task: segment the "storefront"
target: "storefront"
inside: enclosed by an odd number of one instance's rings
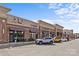
[[[47,37],[49,37],[49,31],[42,31],[42,38]]]
[[[55,24],[55,29],[56,37],[61,38],[63,37],[63,29],[64,27],[58,24]]]
[[[67,37],[70,39],[70,40],[75,38],[73,32],[73,30],[65,29],[63,31],[64,37],[68,38]]]
[[[9,32],[12,32],[8,34],[10,35],[9,36],[10,38],[8,39],[14,42],[15,41],[19,42],[28,41],[32,41],[38,38],[38,25],[37,27],[38,24],[32,21],[27,20],[16,16],[10,15],[8,15],[8,20],[7,21],[9,29]],[[11,19],[11,20],[10,21],[10,19]]]
[[[36,28],[30,28],[29,33],[30,33],[30,37],[29,40],[33,40],[38,39],[38,29]]]
[[[20,42],[24,41],[24,34],[25,32],[23,28],[11,27],[9,30],[9,41],[12,42]]]
[[[0,7],[1,8],[5,10],[1,12],[5,12],[4,13],[0,15],[1,19],[0,17],[0,42],[21,42],[25,41],[34,40],[40,38],[49,37],[53,37],[57,35],[58,36],[62,37],[63,27],[59,25],[54,26],[54,24],[52,24],[39,20],[38,19],[38,23],[25,19],[24,19],[20,17],[15,16],[7,14],[6,13],[11,10],[9,9],[4,7]]]
[[[40,23],[38,23],[39,25],[39,36],[40,38],[49,37],[54,37],[55,35],[55,27],[51,24],[48,23],[41,20],[37,21]]]
[[[23,29],[22,27],[12,27],[9,29],[9,40],[10,42],[23,42],[23,41],[32,41],[38,38],[38,31],[37,28],[32,28],[30,29],[30,28],[27,28],[27,30],[25,28]],[[26,37],[27,35],[28,37]],[[26,30],[26,31],[25,30]],[[27,32],[27,33],[26,32]],[[26,34],[25,33],[26,33]]]

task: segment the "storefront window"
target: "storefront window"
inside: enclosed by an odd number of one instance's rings
[[[52,38],[56,36],[54,32],[51,32],[50,34],[50,38],[51,36]]]
[[[30,31],[30,36],[29,40],[32,41],[38,38],[37,30],[36,25],[34,28],[30,28],[29,33]]]
[[[43,31],[42,34],[42,38],[47,37],[49,37],[49,32],[47,31]]]
[[[30,36],[29,41],[34,41],[36,38],[36,33],[30,33]]]
[[[59,32],[57,32],[57,36],[59,36]]]
[[[62,37],[62,33],[60,33],[61,38]]]
[[[21,31],[10,30],[10,35],[9,33],[10,38],[10,42],[16,42],[14,41],[20,42],[24,41],[24,33],[25,32]]]

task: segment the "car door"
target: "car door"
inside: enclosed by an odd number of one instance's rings
[[[44,43],[48,42],[47,41],[46,37],[45,39],[44,37],[42,41],[44,42],[42,43]]]
[[[50,38],[45,38],[44,41],[45,42],[47,43],[50,42]]]

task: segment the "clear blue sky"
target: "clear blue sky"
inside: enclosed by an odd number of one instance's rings
[[[29,4],[25,4],[21,3],[23,4],[2,4],[5,6],[13,10],[9,12],[10,14],[23,17],[30,20],[38,19],[41,18],[39,19],[44,18],[51,19],[55,16],[52,17],[52,15],[53,15],[51,10],[48,9],[48,4],[33,4],[27,3]],[[49,11],[48,12],[48,10],[49,10]]]
[[[53,4],[49,3],[50,4],[46,3],[24,3],[26,4],[22,3],[11,3],[7,4],[0,4],[1,5],[2,5],[11,9],[13,9],[8,13],[16,16],[19,16],[26,19],[35,21],[36,20],[40,19],[50,23],[56,23],[61,25],[65,27],[66,28],[75,30],[73,31],[75,32],[79,32],[79,27],[78,29],[79,23],[79,4],[74,3],[70,4],[72,3],[62,3],[64,4],[60,3],[51,3]]]

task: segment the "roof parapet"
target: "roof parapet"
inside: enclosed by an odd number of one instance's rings
[[[0,7],[0,13],[3,13],[1,14],[6,13],[10,11],[11,11],[11,9],[1,6]]]

